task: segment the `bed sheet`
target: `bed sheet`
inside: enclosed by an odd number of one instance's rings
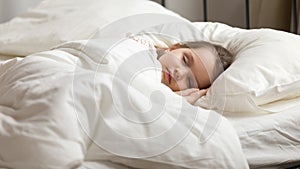
[[[233,125],[237,132],[239,136],[242,146],[243,150],[251,168],[285,168],[294,166],[299,165],[300,161],[300,134],[299,130],[300,126],[300,98],[296,98],[292,100],[285,101],[285,103],[273,103],[273,106],[268,106],[268,109],[278,110],[282,109],[286,110],[277,113],[259,116],[247,117],[227,117]],[[287,109],[287,105],[291,106]]]

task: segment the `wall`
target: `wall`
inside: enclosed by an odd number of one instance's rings
[[[298,0],[298,9],[297,13],[299,23],[293,23],[292,8],[292,0],[249,0],[250,20],[250,28],[270,28],[289,32],[291,31],[295,33],[297,28],[292,27],[296,24],[298,27],[298,35],[300,31],[300,1]],[[236,27],[246,28],[246,0],[207,0],[208,21],[213,21],[220,22]],[[203,21],[203,0],[165,0],[166,7],[178,13],[192,21]],[[154,1],[159,2],[162,0],[155,0]]]
[[[232,26],[240,27],[245,28],[246,26],[245,4],[245,0],[207,0],[208,2],[208,20],[211,21],[217,21],[225,23]]]
[[[222,0],[224,1],[216,0],[207,0],[208,21],[217,21],[225,23],[232,26],[240,27],[244,28],[246,27],[245,10],[245,0]],[[203,1],[201,0],[165,0],[166,6],[167,8],[176,12],[187,18],[192,21],[203,21]],[[160,2],[160,0],[159,0],[155,0],[153,1]]]
[[[266,27],[270,27],[276,29],[287,31],[290,31],[291,27],[292,17],[291,19],[292,12],[291,14],[292,6],[292,1],[288,0],[272,0],[272,5],[270,5],[270,1],[268,0],[251,0],[251,5],[250,11],[252,15],[251,16],[251,27],[253,28]]]
[[[40,2],[42,0],[0,0],[0,23],[7,21],[17,15],[21,14],[27,10],[28,8],[32,7]]]

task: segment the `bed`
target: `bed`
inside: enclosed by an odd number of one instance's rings
[[[192,22],[154,2],[143,0],[112,0],[108,2],[103,0],[44,0],[38,6],[0,26],[0,168],[85,168],[118,169],[141,168],[145,169],[161,168],[287,168],[300,166],[300,68],[299,35],[268,29],[259,29],[247,30],[220,23],[204,22]],[[145,49],[145,45],[137,44],[127,36],[140,35],[160,46],[168,46],[179,41],[204,40],[222,45],[236,55],[235,61],[212,85],[206,95],[198,100],[194,106],[189,105],[183,98],[175,94],[159,81],[160,76],[157,71],[159,67],[151,52]]]

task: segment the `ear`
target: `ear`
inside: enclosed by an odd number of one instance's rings
[[[180,43],[175,43],[177,44],[174,44],[165,51],[171,51],[179,48],[181,45]]]

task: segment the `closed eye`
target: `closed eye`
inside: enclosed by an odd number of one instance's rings
[[[186,55],[183,55],[183,61],[187,66],[188,64],[188,59]]]

